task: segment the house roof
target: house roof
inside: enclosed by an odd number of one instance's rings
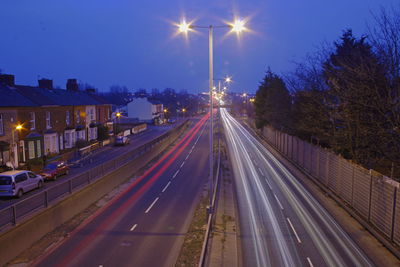
[[[0,107],[24,107],[39,106],[39,105],[23,95],[18,92],[15,88],[11,88],[6,86],[1,86],[0,84],[0,99],[1,97],[0,103]]]
[[[68,106],[91,105],[97,105],[108,104],[108,101],[100,96],[84,91],[75,91],[60,89],[50,89],[28,86],[23,86],[17,85],[13,87],[0,86],[0,97],[1,95],[0,107],[23,107],[30,106],[28,107],[37,106]]]

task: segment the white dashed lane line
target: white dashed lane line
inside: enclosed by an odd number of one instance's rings
[[[171,183],[171,181],[169,181],[162,191],[164,193],[167,188],[168,188]]]
[[[137,225],[138,224],[134,224],[130,229],[130,231],[134,231],[136,229]]]
[[[274,196],[277,202],[278,202],[278,206],[279,205],[281,210],[285,210],[284,209],[281,203],[276,195],[274,193]]]
[[[174,179],[178,174],[180,170],[177,170],[173,176],[172,178]]]
[[[310,258],[308,257],[307,256],[307,260],[310,266],[310,267],[314,267],[312,263]]]
[[[145,212],[147,214],[158,200],[160,198],[158,197],[157,197],[148,208]]]
[[[270,189],[272,190],[271,184],[269,183],[268,179],[265,179]]]
[[[262,172],[261,168],[258,168],[259,171],[262,176],[264,176],[263,172]]]
[[[287,218],[287,220],[289,224],[292,229],[292,231],[293,231],[298,242],[299,243],[301,243],[301,241],[294,227],[289,218]]]

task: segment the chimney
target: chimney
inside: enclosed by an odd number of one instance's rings
[[[78,84],[76,79],[68,79],[67,82],[66,89],[69,90],[74,91],[76,91],[80,90],[78,88]]]
[[[41,88],[49,89],[49,90],[53,89],[53,81],[49,79],[41,79],[39,80],[38,81],[38,86]]]
[[[14,75],[6,74],[0,74],[0,85],[11,86],[15,86],[15,77]]]

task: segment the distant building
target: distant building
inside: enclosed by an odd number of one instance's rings
[[[136,98],[129,102],[126,109],[128,114],[128,118],[137,118],[141,121],[150,123],[161,124],[164,118],[163,109],[163,104],[157,101],[152,101],[145,98]]]
[[[111,106],[90,91],[79,91],[76,79],[69,79],[67,83],[67,89],[54,89],[52,80],[42,79],[38,81],[38,86],[24,86],[15,84],[13,75],[1,74],[0,79],[0,166],[11,160],[14,166],[32,159],[40,158],[45,154],[59,154],[70,148],[74,147],[77,140],[81,139],[89,141],[97,139],[97,126],[110,120]],[[16,125],[22,125],[21,131],[16,129]]]

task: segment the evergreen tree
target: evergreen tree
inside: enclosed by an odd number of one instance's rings
[[[260,85],[256,95],[255,103],[256,123],[257,128],[262,128],[263,126],[270,125],[281,130],[289,130],[291,126],[291,98],[287,88],[282,78],[275,74],[270,70],[268,70],[264,79]]]

